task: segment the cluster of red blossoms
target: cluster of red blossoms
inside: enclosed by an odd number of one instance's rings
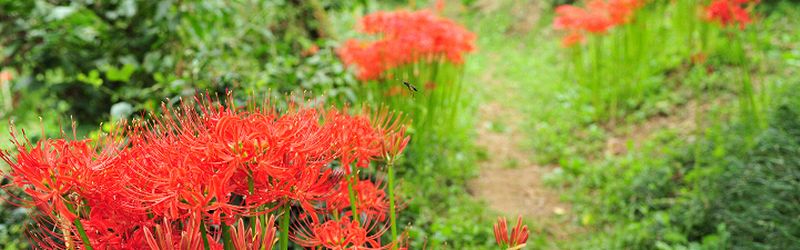
[[[497,244],[504,249],[512,250],[521,249],[525,247],[529,236],[529,232],[527,226],[522,223],[522,218],[523,217],[519,216],[515,227],[511,231],[511,235],[509,236],[508,224],[504,217],[500,217],[497,222],[494,226],[494,233]]]
[[[387,199],[383,185],[359,177],[357,170],[370,167],[372,162],[400,154],[408,142],[402,121],[385,110],[373,115],[366,114],[352,115],[340,110],[292,106],[285,112],[277,112],[268,104],[238,108],[207,98],[198,98],[177,108],[162,107],[162,113],[148,122],[136,122],[116,128],[112,134],[93,140],[47,139],[32,143],[26,139],[21,141],[12,133],[16,155],[3,151],[0,156],[12,168],[6,175],[12,182],[4,188],[21,189],[29,198],[15,197],[16,204],[34,208],[39,226],[28,231],[36,248],[53,249],[97,248],[103,249],[221,249],[231,243],[235,249],[271,249],[276,240],[275,216],[291,215],[292,230],[287,236],[300,246],[339,249],[385,249],[398,243],[381,244],[380,237],[386,230]]]
[[[562,41],[562,46],[569,47],[584,41],[587,33],[596,34],[604,34],[614,27],[629,22],[636,10],[642,6],[644,1],[640,0],[592,0],[587,3],[585,8],[569,5],[562,5],[556,8],[556,17],[553,25],[556,30],[564,30],[568,32]]]
[[[338,50],[338,54],[346,65],[357,68],[359,80],[371,80],[380,78],[385,71],[399,66],[424,60],[431,61],[444,59],[452,63],[459,64],[463,62],[465,53],[470,52],[474,50],[475,35],[453,21],[440,17],[428,10],[414,11],[401,11],[385,12],[380,11],[366,16],[360,20],[360,31],[366,34],[379,35],[381,39],[374,41],[349,40]]]
[[[746,25],[753,21],[752,20],[748,11],[742,6],[750,4],[753,5],[758,4],[761,0],[715,0],[710,5],[705,8],[706,19],[708,20],[717,22],[723,26],[729,26],[738,24],[740,29],[744,29]]]

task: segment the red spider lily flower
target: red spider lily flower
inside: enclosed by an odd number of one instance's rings
[[[391,161],[401,154],[406,147],[411,138],[405,134],[406,130],[406,125],[410,122],[402,114],[398,115],[390,111],[386,106],[378,110],[372,117],[370,123],[375,126],[379,135],[382,136],[381,147],[382,154],[386,160]],[[366,108],[362,113],[367,113]]]
[[[507,220],[503,217],[498,218],[498,222],[494,226],[494,232],[497,244],[504,248],[509,249],[519,249],[523,248],[526,244],[529,234],[527,226],[523,225],[521,216],[519,216],[517,222],[516,226],[512,229],[510,238],[508,234]]]
[[[444,9],[446,4],[444,0],[436,0],[435,3],[434,9],[437,13],[441,13]]]
[[[587,11],[581,8],[575,6],[569,5],[560,5],[555,10],[556,14],[556,18],[554,20],[553,27],[558,30],[561,29],[578,29],[582,24],[584,16],[587,15]]]
[[[612,22],[618,25],[626,23],[630,21],[635,11],[644,5],[643,0],[608,0],[606,7]]]
[[[379,239],[382,234],[386,231],[386,227],[376,228],[376,224],[372,224],[369,220],[363,225],[356,221],[351,221],[348,217],[344,217],[338,220],[330,220],[322,224],[308,223],[308,221],[301,222],[299,226],[295,224],[295,229],[290,236],[294,242],[304,247],[312,247],[321,246],[327,249],[339,250],[378,249],[389,249],[392,245],[382,246]],[[370,234],[372,232],[376,233]]]
[[[105,194],[118,192],[115,190],[100,190],[108,184],[112,183],[117,179],[109,172],[107,167],[120,158],[113,156],[114,146],[104,147],[92,144],[90,140],[70,141],[62,139],[48,139],[40,141],[29,150],[16,137],[13,131],[11,137],[18,153],[15,160],[6,152],[0,152],[0,158],[10,166],[11,170],[8,174],[14,186],[22,187],[24,192],[33,199],[29,202],[22,201],[20,205],[34,206],[42,211],[55,212],[55,216],[70,222],[78,218],[76,207],[81,205],[80,197],[96,197],[100,191]],[[30,143],[26,138],[26,145]]]
[[[582,33],[572,31],[574,32],[571,32],[562,39],[562,43],[561,43],[563,47],[571,47],[575,45],[576,44],[581,43],[585,41],[585,37]]]
[[[350,116],[343,112],[332,111],[326,118],[326,126],[330,128],[336,144],[340,150],[340,156],[342,165],[346,173],[349,174],[353,171],[351,163],[355,163],[356,167],[367,168],[370,161],[382,156],[381,148],[383,141],[383,137],[381,133],[371,122],[369,117],[364,115],[358,116]]]
[[[232,228],[230,232],[233,244],[233,249],[243,250],[250,249],[272,249],[278,239],[276,237],[276,227],[274,226],[276,218],[274,215],[270,215],[266,223],[266,228],[262,228],[260,218],[256,218],[254,224],[255,222],[256,227],[254,232],[251,227],[245,228],[244,221],[240,219],[238,226]]]
[[[760,0],[715,0],[710,5],[705,8],[706,18],[708,20],[717,22],[723,26],[729,26],[737,24],[740,29],[744,29],[752,20],[747,10],[742,6],[745,4],[758,4]]]
[[[4,84],[5,82],[10,81],[13,79],[11,72],[7,71],[0,71],[0,84]]]
[[[319,200],[331,193],[336,182],[330,180],[331,170],[325,168],[333,159],[331,133],[319,124],[321,114],[313,109],[302,109],[277,117],[270,113],[244,111],[210,107],[204,107],[202,117],[184,112],[176,116],[183,120],[175,121],[166,118],[142,137],[146,140],[135,141],[147,150],[147,159],[159,164],[151,164],[144,159],[137,161],[136,168],[142,184],[136,185],[135,194],[142,200],[153,202],[148,208],[154,214],[175,218],[188,211],[204,213],[215,222],[226,218],[226,224],[234,223],[229,216],[222,219],[221,215],[239,214],[248,208],[230,203],[232,194],[248,195],[247,207],[257,207],[272,202],[298,201],[305,210],[313,210],[312,202]],[[163,135],[165,130],[172,132]]]
[[[274,244],[274,218],[270,218],[268,227],[255,231],[244,230],[242,218],[262,215],[286,204],[299,205],[311,217],[315,237],[336,225],[354,232],[345,245],[379,248],[381,230],[372,224],[320,223],[332,197],[341,191],[343,172],[350,168],[337,168],[337,162],[354,167],[368,167],[371,161],[387,155],[399,154],[407,143],[402,122],[385,109],[373,117],[368,114],[350,115],[343,111],[291,106],[285,113],[279,113],[271,106],[244,109],[196,99],[197,103],[182,103],[179,108],[163,107],[162,115],[155,116],[148,122],[137,122],[114,129],[115,133],[96,141],[42,140],[28,150],[29,140],[22,143],[11,133],[17,153],[14,158],[7,152],[0,153],[0,158],[11,166],[10,176],[12,181],[6,188],[21,188],[31,200],[18,203],[37,208],[40,228],[30,232],[38,248],[55,249],[80,247],[85,241],[100,249],[140,249],[149,247],[165,249],[197,249],[202,242],[201,229],[206,231],[213,248],[218,248],[219,232],[202,228],[201,224],[215,225],[240,223],[231,233],[238,249]],[[386,208],[383,189],[368,181],[354,182],[358,200],[371,220],[383,218]],[[366,234],[378,231],[377,237]]]
[[[386,195],[382,187],[368,180],[359,180],[354,186],[356,197],[356,202],[359,214],[363,214],[378,221],[385,221],[389,207],[388,201]],[[327,200],[328,209],[332,212],[335,211],[343,211],[348,208],[350,208],[351,202],[350,200],[346,182],[343,181],[340,186],[339,191]],[[345,213],[345,215],[350,216],[352,211]]]
[[[361,29],[362,33],[380,35],[381,39],[370,42],[351,40],[347,41],[338,51],[339,56],[346,65],[357,68],[359,79],[365,80],[379,79],[385,71],[403,65],[422,61],[445,60],[457,64],[463,63],[463,55],[474,50],[475,35],[453,21],[440,17],[429,11],[425,10],[411,12],[402,10],[393,12],[377,12],[366,16],[360,20]]]
[[[554,29],[567,31],[568,35],[562,40],[562,46],[569,47],[583,41],[586,33],[597,34],[604,34],[614,27],[629,22],[636,10],[643,5],[643,1],[639,0],[595,0],[587,2],[585,9],[570,5],[562,5],[556,8],[556,17],[553,24]]]
[[[204,247],[200,226],[200,222],[199,217],[195,217],[196,219],[189,220],[189,223],[185,226],[183,230],[178,229],[169,221],[165,219],[162,223],[155,225],[155,229],[152,233],[149,228],[144,228],[144,240],[150,249],[162,249],[169,250],[178,249],[182,250],[197,249],[203,249]],[[213,238],[209,238],[208,240],[210,249],[224,249],[223,245],[216,242]]]
[[[31,201],[23,201],[19,205],[35,207],[37,211],[33,218],[39,225],[29,234],[37,247],[47,249],[58,249],[83,244],[75,227],[75,221],[81,221],[92,246],[124,249],[130,244],[127,238],[136,238],[135,227],[146,223],[150,220],[125,208],[122,204],[131,204],[136,202],[128,201],[121,191],[120,178],[113,167],[120,161],[124,160],[128,155],[118,152],[117,148],[124,146],[111,139],[101,139],[102,143],[96,143],[88,140],[68,141],[63,139],[51,140],[47,139],[39,142],[28,151],[18,140],[12,131],[12,142],[18,147],[15,161],[4,151],[0,157],[12,167],[9,175],[12,180],[11,185],[22,188],[25,193],[31,197]],[[16,196],[15,200],[22,201]]]
[[[300,54],[307,57],[308,56],[310,56],[315,55],[319,50],[320,48],[316,45],[311,45]]]

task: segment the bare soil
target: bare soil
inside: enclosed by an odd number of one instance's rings
[[[530,135],[521,130],[527,117],[517,105],[525,103],[517,93],[521,92],[516,84],[498,81],[492,68],[484,68],[482,77],[478,79],[497,95],[481,105],[479,109],[476,145],[486,151],[487,158],[480,162],[481,174],[469,183],[469,191],[475,197],[486,202],[489,207],[513,219],[519,215],[536,224],[531,228],[538,233],[546,233],[557,239],[565,239],[573,229],[568,221],[572,218],[570,205],[560,200],[558,191],[544,185],[541,178],[558,166],[540,166],[530,159],[536,154],[523,145]]]
[[[495,67],[484,67],[479,81],[484,89],[494,95],[479,106],[476,146],[485,150],[487,158],[479,162],[481,174],[468,183],[469,192],[476,198],[486,202],[490,208],[512,219],[520,215],[528,221],[532,222],[531,228],[535,234],[546,234],[550,239],[565,240],[576,228],[570,205],[561,201],[559,191],[544,185],[541,177],[554,170],[558,166],[544,166],[536,164],[532,159],[536,153],[524,145],[530,134],[522,130],[526,116],[520,106],[526,103],[520,93],[521,84],[505,82],[495,75]],[[538,24],[541,6],[538,0],[512,1],[511,15],[515,18],[515,24],[508,28],[507,34],[523,34],[535,29]],[[481,12],[497,15],[502,10],[501,1],[489,0],[480,0],[475,4]],[[494,61],[503,60],[490,52],[489,58]]]

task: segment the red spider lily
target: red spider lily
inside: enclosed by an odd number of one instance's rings
[[[441,13],[444,10],[445,6],[445,1],[443,0],[436,0],[435,3],[434,9],[437,13]]]
[[[330,249],[337,250],[380,249],[389,249],[392,245],[382,246],[380,242],[380,237],[386,230],[386,228],[376,228],[376,224],[372,224],[368,221],[363,225],[356,221],[351,221],[348,217],[344,217],[338,220],[330,220],[321,224],[315,223],[301,222],[300,225],[295,225],[294,233],[291,237],[293,241],[302,246],[307,247],[321,246]]]
[[[302,51],[301,55],[308,57],[308,56],[312,56],[318,53],[320,49],[317,45],[312,45]]]
[[[710,5],[705,8],[706,19],[717,22],[723,26],[729,26],[737,24],[740,29],[744,29],[746,25],[753,21],[752,20],[748,12],[743,6],[745,4],[758,4],[760,0],[715,0]]]
[[[365,214],[368,218],[372,218],[378,221],[385,221],[389,206],[386,194],[381,186],[374,183],[368,180],[359,180],[353,187],[356,193],[356,202],[360,214]],[[329,211],[343,211],[351,205],[347,188],[347,185],[344,181],[340,186],[339,191],[328,199],[327,203]],[[344,215],[351,216],[350,211]]]
[[[120,192],[114,184],[119,178],[108,168],[125,155],[116,155],[116,147],[123,146],[111,141],[107,142],[108,146],[98,145],[88,140],[72,141],[61,139],[47,139],[40,141],[29,150],[17,139],[12,125],[12,142],[15,146],[18,153],[14,159],[6,152],[0,153],[0,158],[10,166],[11,171],[8,175],[12,181],[11,185],[22,188],[25,193],[31,197],[31,201],[24,201],[20,199],[15,199],[23,205],[36,207],[43,211],[54,211],[56,218],[71,221],[77,218],[80,206],[85,206],[87,201],[81,198],[99,198],[105,195]],[[31,144],[26,138],[26,144]]]
[[[237,227],[232,228],[231,233],[232,236],[233,248],[242,250],[249,249],[272,249],[277,240],[276,236],[275,219],[275,215],[270,215],[266,223],[266,228],[262,228],[260,218],[256,218],[255,223],[256,227],[254,232],[251,228],[245,228],[244,221],[240,219]]]
[[[630,21],[635,11],[644,5],[643,0],[608,0],[607,5],[605,6],[608,13],[611,18],[612,22],[616,24],[622,24],[626,23]]]
[[[352,162],[358,167],[364,168],[368,167],[368,163],[378,157],[382,156],[381,148],[383,141],[383,135],[372,123],[369,117],[365,116],[351,116],[341,112],[332,111],[326,118],[326,127],[330,128],[336,144],[340,150],[341,162],[346,173],[349,174],[354,170],[350,166]]]
[[[14,200],[21,201],[18,205],[35,207],[38,211],[33,218],[41,226],[30,232],[32,240],[38,248],[56,249],[73,247],[82,243],[78,232],[74,227],[74,223],[81,222],[91,243],[96,246],[125,249],[130,244],[125,238],[135,238],[142,235],[134,232],[135,226],[147,223],[150,219],[127,210],[123,204],[133,204],[121,193],[120,177],[113,168],[118,162],[123,161],[128,155],[118,151],[117,148],[124,146],[107,137],[96,143],[88,140],[72,141],[61,139],[54,140],[46,139],[39,142],[28,151],[18,140],[12,131],[12,141],[17,147],[17,154],[14,161],[6,151],[0,155],[11,168],[10,176],[13,186],[21,188],[32,200],[24,202],[20,197]]]
[[[204,245],[200,227],[201,224],[199,218],[189,220],[189,224],[185,226],[183,230],[177,229],[175,227],[171,222],[165,219],[162,223],[155,225],[155,229],[152,233],[149,228],[144,228],[144,239],[147,245],[151,249],[158,249],[169,250],[178,249],[182,250],[199,249],[203,249]],[[223,249],[223,246],[212,239],[207,239],[208,242],[214,242],[208,246],[212,249]],[[236,248],[240,250],[244,248]]]
[[[4,84],[5,82],[10,81],[13,79],[11,72],[7,71],[0,71],[0,84]]]
[[[639,0],[595,0],[587,2],[585,9],[570,5],[562,5],[556,8],[556,17],[553,24],[554,29],[567,31],[568,35],[562,40],[562,46],[569,47],[585,40],[585,33],[598,34],[604,34],[614,27],[629,22],[636,10],[643,5],[643,1]]]
[[[517,222],[516,226],[512,230],[509,238],[508,231],[507,222],[505,218],[503,217],[498,218],[498,222],[494,226],[494,231],[495,237],[497,244],[504,248],[509,249],[519,249],[523,248],[526,244],[529,234],[527,226],[523,225],[521,216],[519,216]]]
[[[253,219],[256,229],[245,230],[243,218],[263,215],[286,204],[299,205],[311,218],[311,224],[323,232],[319,218],[324,218],[343,182],[343,172],[350,171],[348,167],[368,167],[373,160],[390,155],[394,157],[402,151],[408,139],[404,135],[403,121],[384,109],[374,118],[366,114],[350,115],[343,111],[291,106],[285,113],[278,113],[270,106],[245,109],[222,105],[197,98],[198,107],[188,101],[177,108],[163,107],[162,114],[147,122],[137,122],[113,129],[116,133],[95,141],[42,140],[29,149],[12,134],[17,153],[15,158],[5,151],[0,156],[10,167],[11,187],[23,189],[32,200],[17,203],[37,208],[40,228],[31,232],[37,247],[48,249],[74,248],[87,244],[103,249],[139,249],[148,247],[166,249],[197,249],[204,240],[201,233],[207,233],[212,248],[218,248],[221,233],[200,225],[236,225],[230,235],[235,248],[244,249],[275,244],[274,218],[270,218],[266,228],[261,227],[259,219]],[[358,202],[369,217],[383,220],[386,207],[383,190],[371,182],[353,180]],[[376,236],[355,235],[347,244],[362,246],[381,247]],[[349,225],[348,230],[375,232],[376,225]],[[345,165],[340,169],[335,166],[337,161]]]
[[[459,64],[463,62],[463,54],[474,50],[475,35],[453,21],[440,17],[429,11],[425,10],[411,12],[402,10],[393,12],[377,12],[369,15],[360,20],[361,31],[367,34],[380,34],[382,39],[371,42],[366,42],[354,40],[347,41],[337,52],[344,63],[357,68],[359,78],[363,80],[379,79],[385,71],[402,65],[427,60],[427,61],[445,59],[449,62]]]
[[[402,115],[396,115],[387,108],[383,107],[376,112],[372,117],[370,123],[377,129],[377,133],[382,136],[381,147],[381,152],[387,160],[393,160],[403,152],[411,138],[405,134],[406,130],[404,125],[410,122]],[[362,112],[367,113],[367,109]]]

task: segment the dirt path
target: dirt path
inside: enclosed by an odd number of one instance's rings
[[[520,215],[530,222],[529,226],[534,234],[558,241],[567,239],[576,228],[570,205],[560,200],[558,191],[544,185],[542,178],[557,166],[540,166],[531,159],[536,155],[526,144],[532,135],[525,130],[527,118],[525,107],[530,104],[524,90],[535,86],[539,83],[530,76],[529,68],[521,75],[509,76],[508,71],[515,63],[508,60],[509,53],[535,53],[535,49],[528,46],[525,35],[535,32],[541,9],[540,2],[536,0],[514,1],[479,0],[475,5],[486,16],[506,15],[511,17],[511,23],[502,30],[493,30],[491,36],[482,38],[488,40],[489,45],[497,45],[500,41],[503,46],[478,49],[483,61],[479,73],[473,76],[485,98],[479,106],[476,145],[485,151],[486,158],[479,162],[481,174],[469,183],[469,191],[477,199],[484,201],[492,209],[512,219]],[[506,37],[515,42],[505,42]]]
[[[493,209],[513,218],[519,215],[535,223],[540,230],[545,230],[559,240],[568,236],[565,229],[561,226],[571,210],[569,205],[559,200],[559,195],[556,191],[545,186],[541,179],[543,175],[552,170],[553,166],[539,166],[530,160],[531,153],[520,146],[528,136],[519,130],[522,115],[512,107],[508,107],[500,103],[493,102],[483,104],[480,109],[480,120],[486,122],[479,125],[478,132],[477,145],[486,149],[488,158],[480,163],[482,173],[470,183],[470,189],[474,196],[485,201]],[[491,126],[499,126],[491,121],[505,121],[504,127],[501,131]]]
[[[486,203],[494,210],[511,218],[521,215],[527,220],[533,222],[532,229],[540,235],[547,235],[550,239],[565,240],[574,229],[570,221],[572,217],[570,205],[559,200],[559,192],[543,185],[542,177],[557,166],[539,166],[531,158],[534,153],[523,145],[530,135],[522,130],[526,116],[519,106],[525,103],[519,95],[519,84],[496,81],[491,69],[487,69],[481,80],[489,85],[490,91],[494,93],[503,93],[481,104],[479,110],[478,135],[476,141],[477,146],[486,151],[487,158],[479,162],[481,174],[469,183],[470,194]]]

